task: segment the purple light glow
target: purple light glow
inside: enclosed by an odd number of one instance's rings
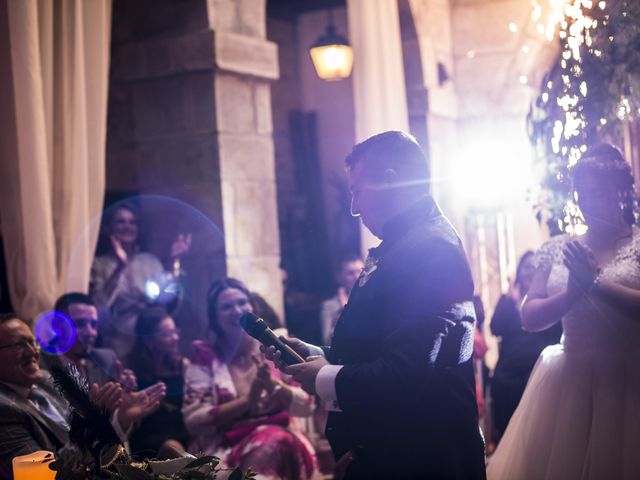
[[[42,349],[49,353],[57,355],[63,354],[70,350],[76,341],[77,337],[77,331],[74,322],[64,313],[52,310],[45,312],[36,319],[34,330],[35,338]]]

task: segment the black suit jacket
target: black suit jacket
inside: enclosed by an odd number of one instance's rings
[[[100,386],[110,381],[118,381],[117,355],[112,349],[106,348],[93,348],[86,359],[86,377],[89,384],[95,383]],[[43,369],[50,371],[54,365],[64,365],[63,356],[44,353],[41,356],[41,365]]]
[[[385,226],[381,245],[369,253],[378,259],[375,270],[363,285],[357,283],[337,324],[327,358],[334,364],[344,365],[335,380],[338,403],[342,411],[329,414],[326,433],[337,459],[350,450],[356,455],[348,471],[349,478],[485,478],[484,459],[484,444],[478,425],[474,378],[471,360],[475,317],[472,302],[473,284],[468,264],[456,232],[431,199],[427,197]]]
[[[12,479],[12,459],[16,456],[28,454],[40,450],[56,451],[68,442],[68,430],[41,414],[39,410],[27,400],[22,397],[10,387],[0,383],[0,479]],[[36,386],[63,415],[68,407],[61,398],[46,385]]]

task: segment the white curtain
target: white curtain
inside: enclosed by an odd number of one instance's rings
[[[409,125],[402,48],[397,0],[347,0],[347,7],[350,41],[354,50],[354,63],[352,76],[354,103],[356,141],[360,142],[372,135],[387,130],[398,130],[409,131]],[[366,228],[361,227],[361,246],[363,253],[379,242]]]
[[[354,64],[352,77],[354,96],[356,127],[356,141],[361,141],[374,134],[385,130],[396,129],[407,131],[409,127],[399,18],[397,0],[347,0],[350,41],[354,50]]]
[[[0,0],[0,158],[0,212],[10,294],[14,309],[20,317],[31,318],[52,307],[57,296],[67,291],[86,291],[97,237],[97,230],[104,196],[106,119],[111,18],[111,0]]]

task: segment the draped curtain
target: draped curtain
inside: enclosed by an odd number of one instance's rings
[[[14,309],[20,317],[30,319],[52,307],[57,296],[68,291],[87,291],[103,200],[105,180],[105,146],[111,16],[111,0],[0,0],[0,171],[0,213],[10,295]]]
[[[356,141],[360,142],[372,135],[387,130],[398,130],[409,131],[409,124],[398,7],[397,0],[347,0],[347,7],[350,42],[354,51],[354,63],[352,76],[354,103]],[[363,252],[379,242],[363,227],[361,233]]]
[[[361,141],[374,134],[385,130],[396,129],[407,131],[409,127],[399,17],[397,0],[347,0],[350,41],[354,50],[354,63],[352,79],[353,84],[356,128],[356,141]]]

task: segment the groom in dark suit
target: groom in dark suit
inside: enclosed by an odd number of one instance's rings
[[[461,243],[455,231],[429,194],[429,171],[424,153],[413,137],[398,131],[388,131],[372,137],[356,146],[346,160],[352,196],[352,214],[360,217],[367,228],[383,242],[370,251],[362,273],[336,326],[331,346],[322,350],[296,340],[288,341],[303,356],[311,356],[306,363],[285,368],[308,391],[317,393],[331,411],[325,432],[338,462],[337,469],[345,472],[347,478],[386,478],[485,479],[483,440],[479,431],[472,360],[474,321],[472,277]]]

